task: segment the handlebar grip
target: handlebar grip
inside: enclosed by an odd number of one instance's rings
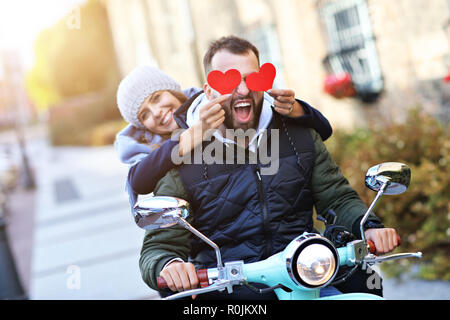
[[[208,270],[206,269],[200,269],[198,270],[197,271],[197,275],[199,282],[200,287],[203,288],[209,286]],[[164,289],[169,287],[163,277],[157,277],[157,287],[160,289]]]
[[[372,254],[374,254],[376,251],[375,245],[373,241],[371,240],[367,240],[367,243],[369,248],[369,252]]]
[[[368,239],[367,243],[369,247],[369,252],[372,254],[374,254],[376,251],[375,245],[373,241],[369,240]],[[401,245],[401,238],[397,233],[397,238],[398,246]]]

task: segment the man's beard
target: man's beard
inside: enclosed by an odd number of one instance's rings
[[[246,130],[251,128],[256,129],[259,123],[259,119],[262,111],[262,100],[258,106],[253,97],[238,97],[232,99],[228,107],[223,108],[225,111],[225,117],[224,124],[227,129],[241,129]],[[234,124],[235,122],[233,106],[237,100],[242,100],[245,99],[251,99],[252,103],[251,107],[253,113],[252,117],[249,122],[244,124],[240,123],[237,125]]]

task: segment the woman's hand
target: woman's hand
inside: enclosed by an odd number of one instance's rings
[[[266,92],[275,99],[273,104],[275,111],[285,116],[295,118],[304,115],[304,110],[302,106],[295,100],[295,91],[288,89],[271,89]]]

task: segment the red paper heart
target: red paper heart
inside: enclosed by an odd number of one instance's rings
[[[261,66],[259,72],[254,72],[247,76],[246,80],[246,84],[249,89],[253,91],[264,91],[268,90],[272,88],[276,73],[276,70],[273,64],[269,63],[265,63],[265,64]]]
[[[241,76],[240,72],[236,69],[231,69],[223,73],[221,71],[215,70],[211,71],[208,75],[207,80],[208,84],[215,90],[222,94],[222,95],[231,93],[241,82]]]

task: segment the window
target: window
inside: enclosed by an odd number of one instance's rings
[[[379,64],[367,6],[365,0],[341,0],[326,5],[320,9],[320,14],[326,29],[328,36],[328,54],[324,60],[324,64],[330,73],[336,74],[346,72],[351,75],[356,90],[359,96],[365,101],[371,101],[377,98],[383,87],[383,81]]]
[[[269,62],[273,64],[276,68],[276,72],[277,72],[274,83],[274,88],[284,88],[285,86],[283,79],[284,73],[282,62],[281,51],[279,46],[279,42],[277,34],[274,25],[269,25],[259,26],[247,31],[246,37],[251,43],[257,47],[259,52],[260,58],[260,65]]]

